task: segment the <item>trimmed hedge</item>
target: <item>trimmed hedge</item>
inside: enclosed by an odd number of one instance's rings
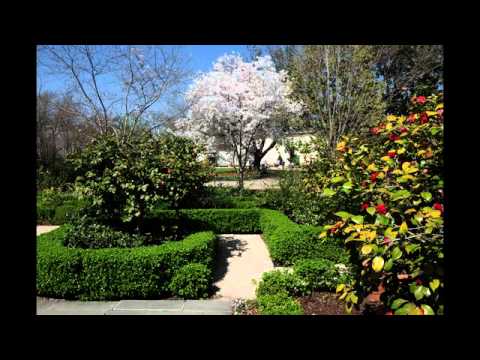
[[[171,295],[169,287],[171,280],[181,268],[190,263],[199,263],[212,270],[214,263],[216,236],[211,231],[192,234],[181,241],[168,242],[162,245],[124,249],[120,248],[100,249],[73,249],[62,246],[62,240],[68,225],[64,225],[58,229],[37,237],[37,295],[42,296],[70,299],[91,300],[107,300],[131,298],[157,298]]]
[[[327,259],[337,263],[341,263],[345,264],[349,262],[349,255],[340,240],[324,239],[319,238],[322,228],[305,225],[299,225],[290,220],[287,216],[277,211],[273,210],[261,209],[260,225],[263,232],[263,237],[269,250],[273,262],[279,265],[293,265],[295,261],[303,259],[313,259],[318,258]]]
[[[173,294],[185,299],[195,299],[208,297],[208,292],[212,279],[212,270],[203,264],[196,263],[192,263],[184,266],[178,271],[172,279],[169,287]]]
[[[261,231],[259,220],[260,216],[260,209],[184,209],[179,211],[179,219],[176,218],[176,214],[174,210],[157,210],[152,213],[147,221],[150,231],[156,227],[161,226],[170,226],[176,222],[183,227],[186,227],[189,231],[210,230],[216,233],[260,233]]]
[[[301,306],[294,298],[290,296],[285,292],[279,292],[279,293],[261,296],[257,298],[258,310],[260,315],[302,315],[304,314],[303,310]]]

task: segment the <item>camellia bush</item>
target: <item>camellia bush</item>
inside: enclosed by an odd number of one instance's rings
[[[171,135],[159,135],[145,134],[126,139],[118,138],[112,135],[105,135],[97,139],[90,145],[70,159],[74,165],[79,176],[76,181],[76,185],[79,192],[90,200],[89,216],[108,224],[126,224],[141,229],[145,217],[154,207],[160,201],[166,202],[170,208],[179,208],[185,199],[192,196],[202,188],[211,175],[211,170],[206,161],[200,160],[203,148],[188,139]]]
[[[355,280],[349,283],[338,284],[336,291],[346,303],[347,311],[351,311],[352,307],[370,296],[376,295],[385,306],[385,313],[391,315],[426,315],[443,314],[444,309],[442,296],[444,284],[443,221],[444,209],[443,178],[443,111],[442,95],[420,96],[412,98],[411,111],[408,115],[396,116],[390,115],[371,130],[368,140],[345,136],[337,146],[338,164],[330,173],[322,192],[324,197],[333,197],[340,193],[347,194],[353,204],[360,204],[355,211],[337,211],[335,223],[325,225],[320,237],[342,238],[358,260],[359,270]]]

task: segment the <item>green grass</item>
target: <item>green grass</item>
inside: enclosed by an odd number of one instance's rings
[[[235,172],[235,169],[232,167],[216,167],[215,170],[215,174],[219,174]]]

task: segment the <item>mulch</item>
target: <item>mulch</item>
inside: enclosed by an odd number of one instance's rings
[[[310,295],[302,297],[298,299],[300,303],[303,308],[305,315],[361,315],[361,311],[357,309],[353,308],[351,314],[347,314],[345,308],[345,303],[344,303],[337,299],[336,293],[324,292],[315,292]]]

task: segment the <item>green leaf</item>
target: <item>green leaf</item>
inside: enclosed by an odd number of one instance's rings
[[[337,212],[334,214],[342,218],[342,220],[346,220],[350,218],[351,216],[352,218],[352,214],[349,213],[344,211],[339,211],[341,212]]]
[[[399,307],[408,302],[409,301],[401,298],[398,298],[393,301],[391,305],[391,309],[394,310],[398,309]]]
[[[425,287],[421,286],[415,286],[414,289],[413,293],[416,299],[416,300],[420,300],[425,296],[423,288]]]
[[[431,135],[434,135],[438,133],[441,129],[440,127],[433,127],[432,129],[431,127],[430,133],[431,131]]]
[[[377,213],[377,217],[375,223],[378,224],[376,223],[383,225],[388,225],[389,223],[389,218],[388,218],[385,216],[378,214]]]
[[[429,285],[433,292],[438,288],[440,284],[440,280],[439,279],[435,279],[431,281],[430,281]]]
[[[424,314],[427,315],[435,315],[435,313],[432,308],[429,305],[423,304],[422,303],[421,307],[424,311]]]
[[[411,196],[410,192],[407,190],[400,190],[390,194],[391,196],[392,201],[396,201],[398,200],[405,199]]]
[[[359,215],[355,216],[353,216],[352,215],[351,220],[357,224],[363,224],[364,220],[363,216]]]
[[[345,182],[342,186],[343,189],[346,190],[351,190],[353,186],[353,184],[349,181],[347,182]]]
[[[402,252],[400,248],[399,247],[395,247],[392,252],[391,256],[393,260],[397,260],[402,256]]]
[[[432,194],[429,192],[422,192],[421,195],[424,200],[428,202],[432,199]]]
[[[368,213],[373,216],[374,215],[376,211],[375,207],[369,207],[366,209],[367,213]]]
[[[394,262],[392,259],[390,259],[385,263],[384,268],[385,271],[389,271],[392,267]]]
[[[395,315],[406,315],[416,308],[415,304],[408,302],[400,308],[395,311]]]
[[[328,188],[324,189],[324,190],[322,194],[324,196],[330,197],[334,195],[335,195],[336,191],[335,191],[331,189]]]
[[[345,178],[342,176],[335,176],[337,177],[333,177],[331,180],[331,183],[335,184],[336,183],[343,181]]]

